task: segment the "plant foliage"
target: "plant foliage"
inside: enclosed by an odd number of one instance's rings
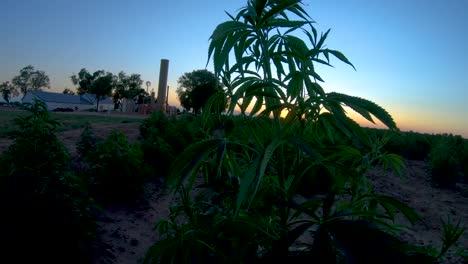
[[[429,171],[432,177],[433,182],[442,187],[450,188],[454,188],[457,181],[462,172],[461,166],[461,160],[463,156],[463,141],[461,137],[457,137],[450,135],[442,135],[434,142],[429,155]]]
[[[90,153],[87,157],[87,161],[89,164],[89,169],[90,187],[92,195],[101,201],[106,202],[110,202],[121,201],[126,198],[136,195],[147,177],[147,170],[143,163],[143,154],[138,144],[130,144],[123,133],[117,130],[113,130],[104,141],[98,144],[95,150]]]
[[[330,31],[319,35],[312,20],[304,9],[300,0],[250,0],[236,15],[228,14],[229,20],[218,25],[211,36],[208,57],[213,60],[215,74],[220,77],[227,91],[230,103],[227,115],[207,114],[202,115],[202,126],[208,136],[191,144],[172,162],[165,185],[180,195],[180,206],[172,209],[170,219],[160,221],[157,226],[161,239],[149,249],[145,263],[183,262],[188,263],[269,263],[279,259],[292,259],[295,263],[320,261],[324,263],[432,263],[438,256],[431,255],[417,247],[408,245],[396,237],[396,215],[400,212],[411,224],[422,220],[413,209],[397,199],[375,193],[366,178],[366,172],[378,163],[401,173],[404,167],[402,158],[383,150],[389,138],[371,137],[354,121],[347,117],[344,106],[349,107],[370,121],[379,120],[394,131],[398,129],[391,116],[383,108],[368,100],[335,92],[327,93],[319,83],[324,81],[315,70],[317,64],[331,66],[330,61],[332,57],[354,67],[341,52],[327,48],[324,43]],[[241,116],[233,116],[236,106],[241,110]],[[301,240],[308,235],[312,237],[305,244]]]
[[[62,262],[79,263],[84,260],[81,250],[84,241],[93,237],[94,233],[94,222],[91,212],[94,207],[94,203],[87,195],[83,187],[83,183],[69,168],[70,157],[64,146],[58,139],[55,134],[58,123],[51,118],[44,103],[36,100],[32,105],[24,107],[30,114],[14,119],[18,128],[13,135],[14,141],[10,147],[4,152],[0,158],[0,200],[2,211],[1,223],[3,255],[5,259],[27,260],[38,262]]]

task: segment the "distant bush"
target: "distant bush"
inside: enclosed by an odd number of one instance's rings
[[[80,136],[76,144],[76,148],[78,153],[80,157],[84,158],[92,151],[93,151],[100,140],[94,133],[89,123],[86,123],[85,127]]]
[[[452,188],[455,186],[461,172],[461,162],[460,158],[462,155],[462,138],[458,136],[446,135],[439,135],[437,141],[434,142],[429,155],[429,171],[432,177],[433,182],[441,187]]]
[[[139,145],[133,145],[128,142],[124,134],[114,129],[105,140],[97,145],[95,150],[89,153],[86,160],[89,164],[90,187],[92,195],[101,201],[108,202],[112,202],[122,200],[136,195],[142,186],[146,178],[145,173],[145,166],[143,163],[143,154]]]
[[[464,178],[465,182],[468,182],[468,141],[466,138],[463,143],[463,148],[462,152],[463,152],[461,157],[461,165],[463,170]]]
[[[14,142],[3,154],[0,159],[0,206],[2,213],[0,220],[0,231],[2,235],[2,258],[15,260],[20,262],[51,263],[83,263],[82,250],[83,241],[93,238],[95,225],[91,212],[94,205],[84,190],[82,181],[69,169],[70,157],[64,146],[58,139],[55,134],[58,123],[51,118],[44,103],[37,101],[31,105],[25,108],[31,114],[14,119],[19,129],[13,134]]]
[[[431,147],[431,143],[429,138],[427,135],[410,131],[411,132],[397,132],[393,133],[390,139],[384,148],[386,151],[400,155],[407,159],[412,160],[424,160],[428,157]]]
[[[166,115],[161,112],[153,112],[151,116],[143,121],[140,127],[141,148],[143,150],[145,162],[152,166],[158,176],[165,176],[168,169],[174,158],[184,150],[194,139],[196,135],[197,126],[193,125],[196,119],[188,116],[182,116],[177,119],[169,119]]]

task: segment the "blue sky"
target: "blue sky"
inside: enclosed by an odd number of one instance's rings
[[[335,68],[320,68],[319,72],[325,81],[324,88],[328,91],[334,91],[367,98],[386,108],[394,117],[402,130],[414,130],[424,132],[448,132],[468,136],[468,15],[468,1],[464,0],[380,0],[332,0],[322,1],[304,0],[304,7],[317,24],[319,31],[331,30],[327,44],[329,48],[342,51],[356,67],[356,71],[345,64],[334,61]],[[25,66],[31,64],[37,69],[45,71],[51,79],[51,90],[61,92],[65,87],[74,88],[69,77],[84,67],[91,71],[102,69],[115,74],[122,70],[128,74],[135,73],[141,74],[143,80],[152,82],[151,88],[157,89],[160,59],[170,59],[169,71],[170,103],[178,104],[175,93],[177,79],[185,72],[205,68],[209,38],[216,25],[228,19],[224,11],[233,13],[245,4],[246,0],[180,0],[176,1],[144,0],[126,1],[112,0],[1,0],[2,20],[0,27],[0,82],[9,81]]]

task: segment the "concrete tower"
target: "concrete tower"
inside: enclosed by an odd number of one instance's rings
[[[157,111],[161,111],[166,112],[166,109],[167,105],[166,106],[167,97],[166,99],[167,89],[168,72],[169,64],[169,60],[165,59],[161,59],[160,70],[159,78],[158,95],[156,104],[155,109]]]

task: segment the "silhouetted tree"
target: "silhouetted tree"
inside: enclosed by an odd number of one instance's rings
[[[217,77],[211,72],[205,69],[201,70],[196,70],[192,72],[186,73],[178,79],[178,84],[179,86],[176,91],[178,95],[180,103],[184,108],[188,110],[193,109],[194,112],[197,113],[204,108],[210,97],[218,92],[223,91],[222,85]]]
[[[113,75],[110,73],[106,73],[101,76],[97,77],[92,83],[90,87],[90,93],[94,95],[96,99],[96,111],[100,110],[99,109],[99,102],[103,99],[107,97],[111,96],[113,85]]]
[[[42,90],[42,88],[50,88],[50,82],[49,78],[44,71],[35,70],[33,66],[29,65],[20,70],[20,74],[12,79],[12,82],[15,87],[21,91],[21,93],[26,94],[27,91],[32,90]]]
[[[77,92],[77,93],[81,95],[82,94],[89,93],[90,88],[93,81],[99,76],[105,72],[103,70],[97,71],[93,74],[89,73],[85,68],[82,68],[78,74],[79,75],[73,75],[71,76],[71,80],[74,85],[78,85]]]
[[[10,98],[13,96],[18,96],[19,94],[18,90],[9,82],[8,81],[1,84],[0,85],[0,91],[4,100],[8,103],[10,102]]]
[[[106,97],[111,96],[112,90],[114,86],[114,76],[110,73],[103,70],[99,70],[91,74],[83,67],[77,75],[72,75],[71,78],[73,84],[78,85],[77,92],[78,90],[78,94],[83,94],[87,93],[91,94],[95,96],[96,102],[96,111],[100,110],[99,109],[99,102]]]
[[[129,98],[131,99],[138,95],[146,94],[145,90],[141,87],[143,83],[143,81],[140,74],[132,74],[129,76],[125,74],[122,70],[118,75],[114,77],[114,86],[115,88],[113,96],[114,101],[124,98]]]
[[[66,88],[63,90],[63,94],[68,94],[73,95],[76,93],[74,91],[68,88]]]

